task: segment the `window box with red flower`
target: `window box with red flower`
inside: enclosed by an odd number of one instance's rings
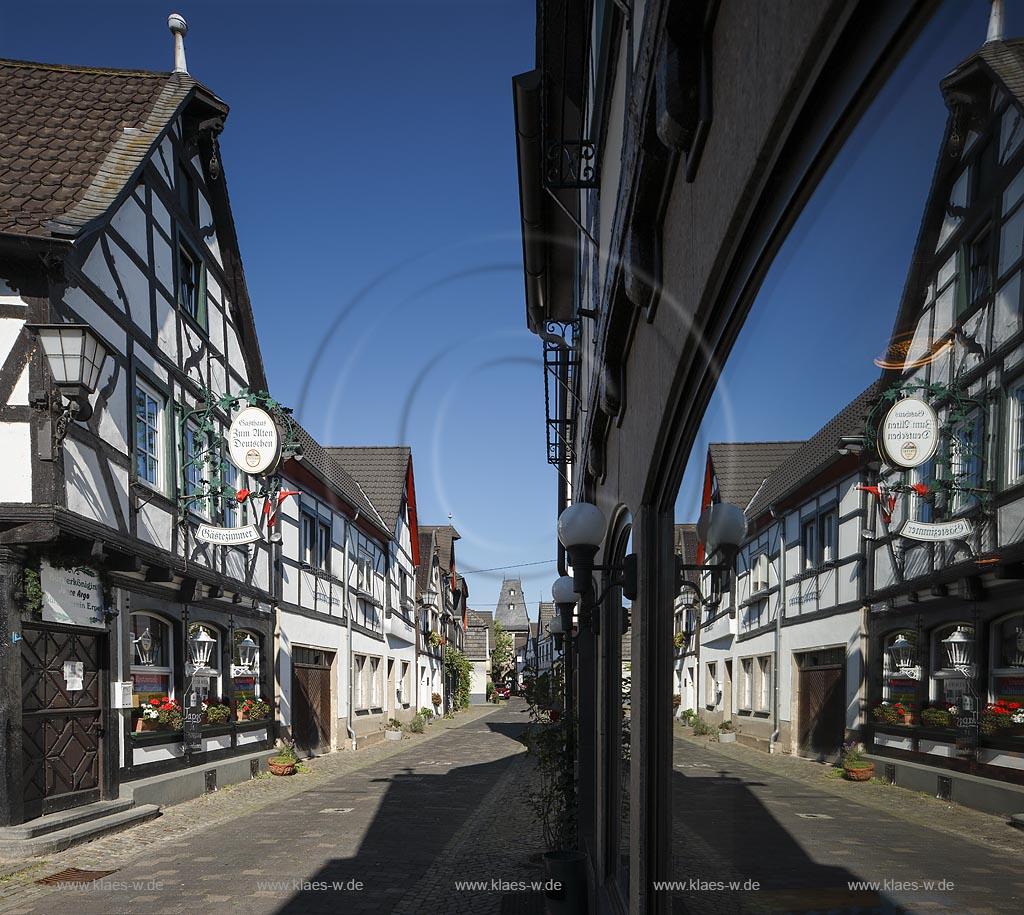
[[[1024,734],[1024,706],[1017,702],[1012,702],[1005,700],[999,700],[994,703],[989,703],[981,714],[979,722],[979,730],[982,735],[1000,737],[1018,736]]]
[[[258,698],[248,698],[238,703],[237,709],[239,721],[249,721],[262,720],[268,718],[270,714],[270,707],[268,703]]]
[[[910,703],[882,701],[879,705],[875,706],[872,713],[876,721],[881,724],[891,724],[903,726],[909,726],[913,724],[913,707]]]
[[[158,699],[154,698],[141,707],[142,711],[136,722],[136,731],[171,730],[181,730],[183,726],[183,717],[178,701],[165,697]]]

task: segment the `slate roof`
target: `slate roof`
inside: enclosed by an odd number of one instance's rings
[[[522,583],[518,577],[503,580],[502,588],[495,614],[495,618],[507,631],[528,633],[530,624],[525,599],[523,595]]]
[[[391,532],[396,532],[404,498],[408,467],[411,459],[411,450],[408,446],[346,447],[325,447],[329,456],[342,466],[358,483],[360,487],[368,497]]]
[[[754,520],[771,506],[809,482],[840,457],[838,450],[839,439],[846,435],[863,433],[868,415],[881,389],[881,382],[874,382],[809,439],[769,476],[764,486],[746,511],[748,520]]]
[[[435,541],[434,534],[434,528],[426,528],[421,525],[418,529],[418,541],[420,562],[416,570],[416,581],[418,593],[422,593],[428,586],[433,562]]]
[[[302,446],[303,463],[318,472],[350,505],[359,510],[361,517],[365,518],[376,527],[388,538],[393,535],[359,485],[344,468],[331,458],[325,449],[300,425],[296,421],[295,425],[297,437]]]
[[[450,525],[439,526],[419,525],[420,534],[425,531],[433,533],[439,552],[441,567],[443,571],[449,571],[452,565],[454,546],[454,542],[462,537],[455,528]],[[421,563],[423,554],[421,550]]]
[[[699,557],[699,543],[697,537],[695,524],[688,523],[684,524],[675,524],[674,529],[674,552],[681,557],[683,562],[689,564],[697,564]],[[696,571],[683,572],[684,578],[695,584],[699,583],[700,573]]]
[[[141,164],[154,142],[198,83],[186,74],[77,67],[0,59],[0,232],[31,236],[74,235],[94,219],[104,214]],[[211,96],[226,112],[228,106]]]
[[[1024,104],[1024,38],[1014,38],[997,41],[987,42],[973,54],[960,63],[941,83],[945,90],[947,82],[956,80],[972,65],[979,61],[983,62],[1018,100]]]
[[[477,611],[469,609],[467,613],[467,626],[465,636],[465,645],[467,660],[485,660],[489,658],[488,645],[492,648],[494,644],[493,631],[493,614],[489,611]]]
[[[708,449],[714,472],[717,477],[720,502],[733,504],[745,509],[763,482],[776,468],[802,445],[801,441],[775,442],[711,443]]]

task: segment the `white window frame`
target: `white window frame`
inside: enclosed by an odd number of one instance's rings
[[[166,397],[160,393],[137,375],[135,381],[135,400],[133,404],[134,424],[134,448],[135,462],[134,467],[136,479],[140,482],[158,492],[164,492],[166,482],[161,478],[163,459],[166,454]],[[139,416],[138,396],[140,392],[156,405],[156,427],[151,426],[148,420]],[[152,454],[146,449],[139,449],[138,428],[140,422],[149,431],[154,432],[155,448]],[[140,454],[153,461],[153,480],[139,474],[139,458]]]
[[[1024,378],[1018,378],[1009,388],[1007,395],[1006,422],[1006,485],[1012,485],[1024,481]]]
[[[955,425],[951,431],[950,440],[949,465],[951,480],[958,486],[967,484],[973,488],[980,486],[984,455],[984,427],[982,413],[978,411],[973,413],[965,420]],[[959,488],[954,488],[951,495],[951,510],[953,514],[966,510],[976,501],[976,497]],[[966,433],[973,439],[976,435],[978,441],[970,443],[975,447],[972,455],[963,455],[957,445],[963,440]],[[967,467],[969,472],[964,472],[963,467]]]
[[[753,657],[740,658],[741,666],[741,674],[740,707],[742,710],[749,711],[753,709]]]
[[[201,434],[197,425],[186,421],[183,431],[182,454],[182,475],[186,490],[185,495],[190,496],[203,491],[203,479],[209,476],[210,441],[208,436]],[[199,499],[189,499],[188,510],[192,513],[209,520],[210,514],[209,497]],[[206,457],[201,463],[188,463],[204,453]],[[202,450],[198,454],[195,450],[197,443]]]
[[[129,634],[133,633],[136,638],[141,636],[141,632],[136,631],[133,621],[137,618],[144,618],[152,620],[165,629],[166,639],[166,665],[141,665],[136,662],[136,654],[137,650],[135,644],[131,644],[131,662],[129,666],[129,673],[154,673],[167,677],[167,698],[175,699],[174,654],[174,642],[173,627],[169,621],[155,613],[143,610],[131,612],[129,620]],[[152,626],[149,627],[152,635]]]
[[[817,523],[817,544],[819,563],[833,562],[837,557],[838,551],[838,511],[834,505],[818,514]]]
[[[715,707],[718,703],[718,692],[716,687],[717,679],[717,662],[706,662],[705,705]]]
[[[367,659],[365,655],[356,654],[353,659],[356,666],[355,674],[353,681],[355,694],[353,698],[353,708],[357,710],[361,710],[367,707],[364,703],[365,691],[365,685],[364,680],[366,664]]]
[[[767,552],[765,551],[755,555],[751,568],[751,594],[756,593],[763,590],[767,590],[770,585],[770,576],[769,571],[770,561]]]
[[[765,655],[757,658],[757,688],[755,692],[755,708],[759,711],[771,711],[771,673],[772,655]]]
[[[804,571],[812,570],[817,566],[818,560],[818,524],[816,516],[810,516],[801,520],[801,548]],[[808,543],[808,533],[810,533],[810,543]]]

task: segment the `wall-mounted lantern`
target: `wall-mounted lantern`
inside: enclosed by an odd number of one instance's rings
[[[247,634],[237,645],[238,658],[241,667],[250,671],[254,668],[257,648],[256,642]]]
[[[197,669],[205,669],[209,667],[213,648],[216,642],[204,628],[199,626],[189,640],[189,645],[192,664]]]
[[[941,641],[947,653],[948,667],[969,678],[974,676],[975,664],[974,652],[975,648],[975,642],[972,635],[959,626],[952,634]]]
[[[915,645],[907,639],[906,634],[899,634],[888,649],[895,670],[901,676],[916,680],[921,679],[922,671],[917,662]]]
[[[676,556],[678,581],[677,591],[689,586],[698,594],[699,600],[707,604],[714,610],[720,604],[724,581],[732,574],[735,558],[746,534],[746,520],[742,508],[728,503],[713,503],[706,508],[696,525],[697,539],[703,544],[707,558],[717,557],[718,561],[701,564],[691,564],[683,563],[680,556]],[[683,577],[686,571],[710,572],[710,591],[706,596],[697,584],[689,581]]]
[[[153,642],[152,636],[148,627],[147,627],[140,636],[133,640],[137,655],[139,666],[153,666],[153,658],[152,654]]]
[[[39,443],[39,457],[43,460],[54,460],[65,439],[70,423],[75,421],[84,422],[91,418],[93,410],[89,397],[96,389],[108,351],[89,326],[84,324],[53,324],[49,325],[26,325],[26,329],[35,334],[46,357],[50,374],[57,390],[55,398],[51,392],[34,392],[31,399],[34,406],[44,408],[53,418],[42,430]]]

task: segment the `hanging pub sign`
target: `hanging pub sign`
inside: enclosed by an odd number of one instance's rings
[[[43,558],[40,562],[40,585],[43,592],[42,601],[42,617],[44,621],[105,629],[103,610],[103,588],[98,572],[87,567],[57,568]]]
[[[256,525],[251,524],[236,528],[220,527],[201,523],[196,530],[195,536],[198,541],[215,545],[232,546],[251,543],[262,539],[262,535]]]
[[[912,468],[920,466],[932,458],[936,451],[938,443],[938,418],[933,408],[921,399],[914,397],[909,397],[898,401],[889,409],[879,429],[879,448],[884,458],[892,465],[903,468]]]
[[[973,534],[973,527],[969,521],[961,518],[951,521],[938,523],[911,521],[907,521],[899,531],[900,536],[920,541],[933,542],[948,540],[960,540],[965,539]]]
[[[276,467],[280,458],[280,435],[276,422],[270,414],[261,408],[253,406],[247,406],[238,413],[232,421],[228,430],[228,451],[231,462],[243,472],[256,476],[269,475]]]

